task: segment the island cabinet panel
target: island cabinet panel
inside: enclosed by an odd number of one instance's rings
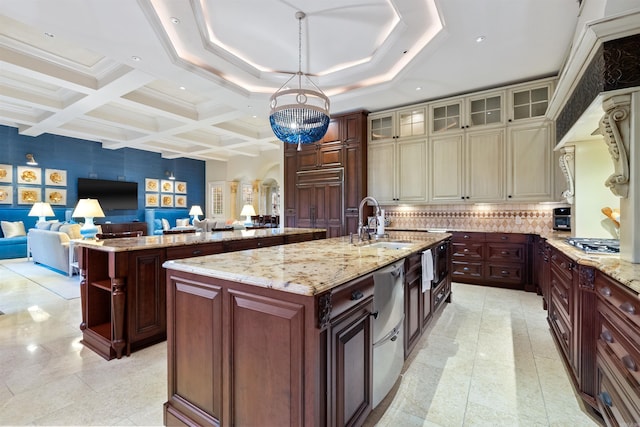
[[[165,275],[162,265],[165,259],[165,249],[152,249],[150,250],[140,251],[129,257],[129,277],[135,278],[127,283],[127,312],[128,322],[127,341],[131,347],[127,354],[132,350],[166,339],[166,299],[157,297],[166,294],[166,284]]]
[[[640,299],[638,294],[603,273],[596,272],[595,285],[597,300],[597,323],[596,328],[597,344],[596,362],[597,370],[597,405],[608,426],[636,425],[640,419]]]

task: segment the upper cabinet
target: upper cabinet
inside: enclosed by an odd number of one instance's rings
[[[369,115],[369,142],[379,142],[403,138],[425,136],[427,126],[426,117],[426,110],[425,106],[416,106],[411,108],[384,112]]]
[[[513,87],[508,91],[509,108],[509,113],[508,122],[521,122],[533,119],[540,119],[544,118],[549,102],[553,87],[552,81],[547,80],[537,83],[521,85]]]
[[[430,114],[430,124],[429,131],[431,135],[436,135],[449,132],[472,129],[477,129],[504,125],[505,121],[505,91],[493,91],[491,92],[485,92],[471,96],[454,98],[432,103],[429,108]]]

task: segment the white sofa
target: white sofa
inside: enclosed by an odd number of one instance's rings
[[[69,224],[64,226],[60,227],[62,231],[54,231],[34,228],[29,230],[27,237],[29,249],[34,263],[41,264],[69,275],[69,256],[70,240],[80,238],[80,225],[76,224]]]

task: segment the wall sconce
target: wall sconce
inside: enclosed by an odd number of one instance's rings
[[[166,171],[165,174],[168,178],[170,180],[174,180],[176,179],[173,173],[173,172]]]
[[[37,166],[38,164],[33,155],[34,154],[28,153],[26,155],[27,162],[25,163],[30,166]]]

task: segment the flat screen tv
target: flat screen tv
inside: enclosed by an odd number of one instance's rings
[[[78,199],[89,198],[99,199],[98,200],[103,210],[134,210],[138,209],[138,182],[133,182],[119,181],[96,179],[78,178]]]

